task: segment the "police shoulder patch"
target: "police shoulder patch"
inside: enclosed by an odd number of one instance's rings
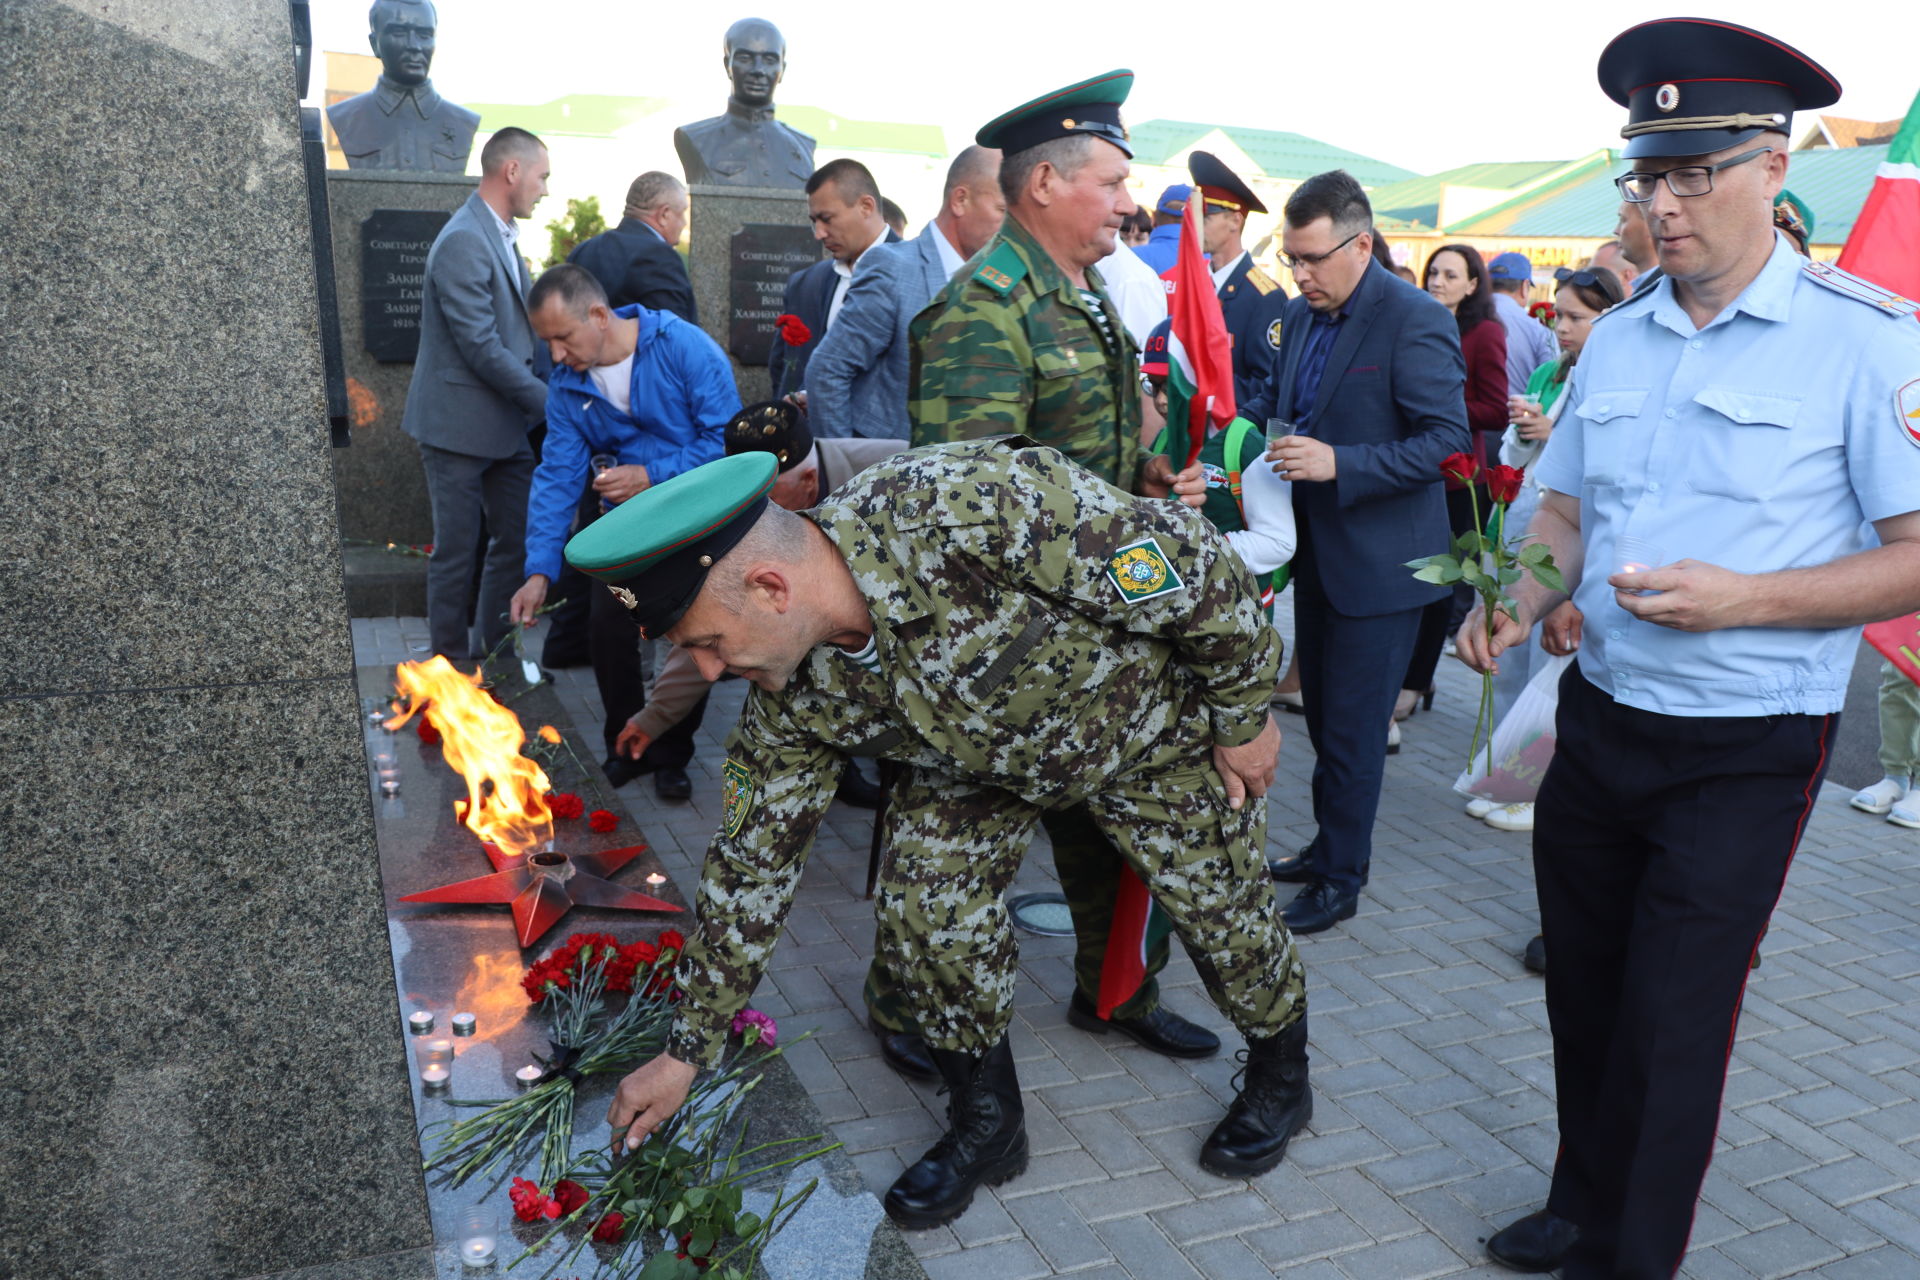
[[[753,776],[746,766],[730,757],[725,762],[722,769],[723,789],[723,830],[730,839],[737,835],[752,807],[756,789]]]
[[[1283,323],[1280,319],[1275,319],[1268,326],[1266,332],[1266,340],[1271,348],[1277,351],[1281,348]]]
[[[1280,286],[1258,266],[1251,266],[1246,278],[1248,283],[1254,287],[1260,295],[1265,296],[1270,294]]]
[[[1106,572],[1124,602],[1134,603],[1184,588],[1185,584],[1152,537],[1147,537],[1121,548],[1108,558]]]
[[[1027,266],[1016,249],[1010,244],[1003,241],[983,261],[972,277],[1003,296],[1010,292],[1014,285],[1027,274]]]
[[[1896,415],[1898,424],[1909,443],[1920,448],[1920,378],[1900,387],[1896,393]]]

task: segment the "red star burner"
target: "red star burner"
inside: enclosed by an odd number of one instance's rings
[[[681,910],[672,904],[613,883],[605,878],[647,849],[643,844],[593,854],[573,855],[544,851],[524,856],[506,853],[491,843],[483,847],[496,872],[400,898],[402,902],[476,903],[510,903],[520,946],[529,947],[576,905],[668,912]]]

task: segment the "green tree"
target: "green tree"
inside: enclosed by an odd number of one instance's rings
[[[601,213],[597,196],[591,196],[583,200],[568,199],[566,218],[549,221],[545,226],[550,236],[550,255],[542,266],[551,267],[566,261],[568,255],[576,245],[607,229]]]

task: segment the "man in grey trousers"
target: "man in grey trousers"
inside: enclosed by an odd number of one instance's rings
[[[433,651],[454,660],[482,658],[506,634],[508,603],[521,578],[528,496],[534,461],[528,430],[544,420],[547,386],[537,370],[546,368],[524,305],[530,277],[517,249],[515,220],[527,217],[547,191],[548,153],[538,137],[510,126],[494,134],[482,151],[482,176],[477,190],[442,228],[428,256],[422,298],[419,347],[402,425],[420,446],[433,513],[434,545],[428,568],[428,617]],[[474,579],[484,517],[487,541],[476,603]]]

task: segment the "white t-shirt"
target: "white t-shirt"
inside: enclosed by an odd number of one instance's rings
[[[630,402],[633,353],[629,352],[621,361],[611,365],[593,367],[589,370],[590,376],[598,389],[622,414],[630,414]]]

